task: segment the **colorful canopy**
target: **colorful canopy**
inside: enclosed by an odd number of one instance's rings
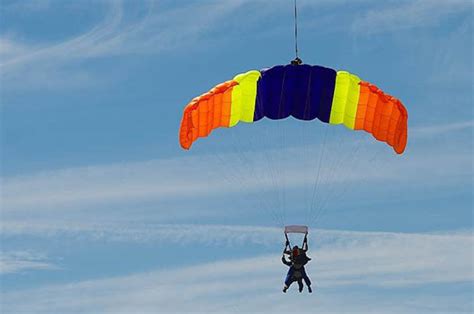
[[[266,117],[273,120],[284,119],[291,116],[299,120],[310,120],[317,119],[328,124],[344,124],[347,128],[355,130],[364,130],[372,134],[376,139],[387,143],[399,154],[403,153],[407,142],[407,111],[399,100],[383,92],[375,86],[346,71],[338,71],[320,66],[302,65],[281,65],[259,71],[253,70],[236,76],[232,79],[216,86],[208,92],[192,100],[184,109],[179,136],[181,146],[187,150],[198,137],[206,137],[214,128],[235,126],[239,121],[251,123]]]

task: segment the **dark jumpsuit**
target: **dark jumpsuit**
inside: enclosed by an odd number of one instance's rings
[[[312,286],[309,278],[306,273],[304,265],[308,260],[305,254],[300,253],[295,259],[291,254],[290,257],[290,261],[287,261],[284,255],[282,257],[282,262],[286,265],[290,267],[285,280],[285,284],[288,288],[294,281],[298,281],[299,290],[302,291],[303,287],[302,279],[303,279],[308,287]]]

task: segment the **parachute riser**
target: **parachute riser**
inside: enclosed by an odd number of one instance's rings
[[[287,250],[288,247],[288,250],[291,250],[291,246],[288,236],[288,235],[285,231],[284,235],[285,233],[286,243],[285,241],[284,254]]]

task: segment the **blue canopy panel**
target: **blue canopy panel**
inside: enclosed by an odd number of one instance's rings
[[[266,117],[274,120],[283,119],[292,116],[300,120],[312,120],[317,118],[323,122],[329,122],[336,79],[336,71],[332,69],[319,66],[303,65],[280,65],[261,71],[261,77],[258,81],[257,86],[257,90],[256,103],[254,115],[254,122]]]

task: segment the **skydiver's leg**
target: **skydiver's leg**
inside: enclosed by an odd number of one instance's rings
[[[303,266],[301,270],[302,278],[305,282],[308,288],[308,290],[311,294],[312,291],[311,284],[311,282],[309,278],[308,275],[307,275],[304,267]]]
[[[290,267],[287,274],[285,281],[285,285],[289,287],[293,281],[294,270],[293,267]]]
[[[304,280],[307,286],[311,286],[311,282],[306,272],[304,267],[302,267],[301,270],[302,277]]]
[[[293,275],[294,271],[293,267],[290,267],[288,271],[287,275],[285,279],[285,285],[283,289],[283,292],[285,292],[285,294],[288,288],[289,288],[293,281]]]
[[[299,292],[302,292],[304,287],[302,279],[301,278],[296,282],[298,282],[299,290]]]

